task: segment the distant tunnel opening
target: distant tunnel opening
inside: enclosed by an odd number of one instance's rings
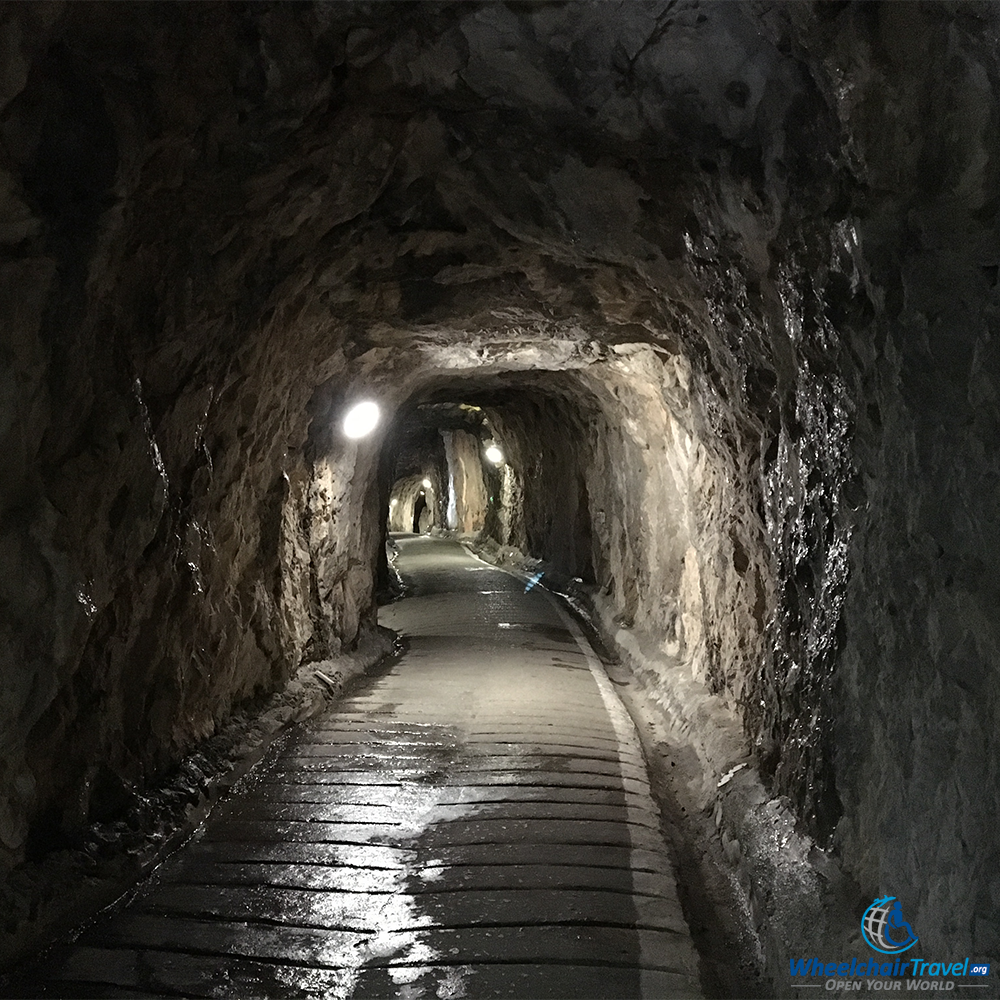
[[[635,605],[628,614],[637,614],[641,581],[650,575],[640,560],[650,532],[657,533],[660,553],[670,550],[675,563],[682,563],[689,545],[676,478],[662,480],[662,470],[678,462],[673,458],[656,467],[666,451],[644,456],[624,421],[635,429],[648,415],[626,416],[622,394],[604,393],[600,375],[588,377],[572,372],[526,372],[476,377],[422,391],[399,409],[383,446],[379,490],[390,530],[418,530],[414,516],[418,505],[433,510],[425,525],[473,536],[496,547],[520,550],[549,564],[559,574],[589,586],[597,585],[615,601],[627,594]],[[679,574],[661,565],[659,579],[665,589],[659,597],[645,596],[648,605],[677,601]],[[643,497],[652,517],[645,526],[632,520],[637,497]],[[632,372],[613,373],[610,365],[606,376],[623,380]],[[637,406],[634,382],[628,398]]]

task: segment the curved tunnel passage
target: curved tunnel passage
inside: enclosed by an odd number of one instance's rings
[[[361,997],[465,995],[478,996],[699,997],[696,954],[685,922],[636,730],[581,632],[557,601],[513,574],[478,561],[453,539],[399,537],[406,596],[383,610],[379,619],[402,635],[406,649],[354,688],[334,709],[277,744],[185,847],[170,858],[128,904],[92,923],[75,943],[51,951],[43,964],[22,973],[14,985],[25,996],[86,996],[138,990],[144,994]]]
[[[690,472],[699,459],[690,434],[662,400],[663,380],[653,351],[631,344],[628,351],[595,360],[577,371],[527,369],[490,375],[428,376],[430,385],[414,395],[396,414],[383,445],[378,494],[392,530],[405,530],[422,495],[434,510],[434,525],[478,536],[480,542],[525,552],[564,577],[593,586],[599,578],[613,603],[633,621],[638,616],[652,628],[667,632],[667,621],[656,613],[668,609],[674,631],[698,613],[684,603],[696,595],[680,596],[685,560],[695,561],[689,526],[704,509],[703,493],[712,474]]]
[[[410,514],[422,488],[428,511],[415,526],[473,533],[490,559],[529,559],[574,584],[644,697],[662,746],[688,760],[688,812],[713,817],[777,990],[790,990],[786,959],[823,949],[855,955],[857,908],[878,894],[901,898],[926,955],[1000,952],[996,907],[997,839],[997,411],[997,20],[993,7],[928,3],[731,4],[591,3],[6,6],[0,99],[1,563],[0,860],[9,907],[4,956],[31,953],[60,884],[106,862],[158,823],[158,799],[180,763],[194,799],[207,781],[205,748],[291,680],[293,692],[379,653],[376,595],[391,583],[382,552],[393,499]],[[347,441],[335,430],[347,405],[377,397],[388,420],[371,439]],[[484,425],[504,456],[473,475],[472,447],[486,444]]]

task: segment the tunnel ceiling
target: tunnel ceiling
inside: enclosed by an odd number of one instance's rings
[[[148,325],[136,372],[151,393],[168,396],[194,377],[220,379],[206,367],[206,347],[247,354],[251,328],[272,318],[271,361],[300,371],[306,359],[320,366],[350,342],[347,353],[392,352],[394,365],[406,365],[400,347],[451,367],[503,360],[536,341],[560,340],[564,356],[586,349],[588,341],[655,340],[670,349],[711,350],[702,271],[717,271],[766,308],[781,309],[777,295],[759,282],[777,269],[769,239],[800,215],[820,216],[845,196],[829,162],[840,156],[837,118],[809,67],[794,56],[794,8],[765,16],[751,5],[682,5],[399,5],[321,5],[257,10],[210,6],[180,15],[172,8],[66,12],[74,26],[59,25],[60,111],[70,92],[84,106],[78,129],[101,130],[118,148],[117,164],[106,150],[86,156],[71,179],[53,176],[52,151],[88,144],[55,124],[37,137],[19,123],[38,107],[8,108],[6,134],[12,157],[26,167],[26,195],[38,208],[71,197],[79,207],[61,227],[65,251],[112,201],[127,196],[101,254],[110,285],[95,288],[113,315],[145,315]]]

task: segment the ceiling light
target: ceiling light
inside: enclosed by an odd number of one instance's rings
[[[496,465],[503,463],[504,459],[503,453],[501,451],[496,445],[491,445],[486,449],[485,454],[486,458],[491,462]]]
[[[374,402],[366,401],[357,404],[350,409],[343,420],[343,431],[346,437],[354,439],[361,438],[372,432],[379,422],[380,414],[379,408]]]
[[[422,486],[426,488],[430,488],[432,484],[431,485],[431,481],[427,478],[422,479]]]

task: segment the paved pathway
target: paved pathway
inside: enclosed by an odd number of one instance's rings
[[[214,813],[197,838],[163,865],[135,900],[48,958],[36,996],[344,997],[457,998],[503,997],[697,997],[697,962],[680,906],[637,738],[631,722],[577,627],[545,593],[474,559],[453,541],[400,537],[402,571],[411,584],[410,597],[382,610],[381,621],[407,638],[406,655],[373,673],[332,711],[276,746]]]

